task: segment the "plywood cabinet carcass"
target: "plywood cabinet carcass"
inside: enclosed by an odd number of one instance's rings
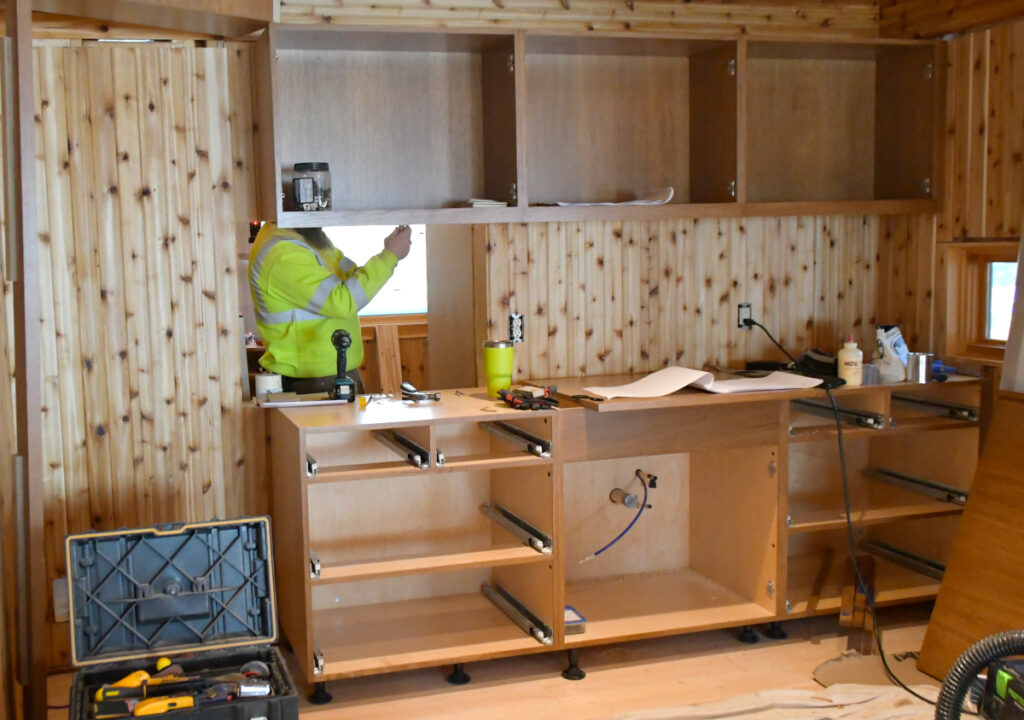
[[[348,406],[269,411],[275,551],[292,560],[278,568],[281,627],[311,685],[342,678],[553,650],[725,627],[749,626],[839,610],[845,585],[846,525],[835,420],[821,415],[821,390],[719,396],[686,390],[665,398],[598,402],[565,398],[560,410],[514,412],[477,389],[441,391],[441,402],[419,405],[376,399],[364,411]],[[880,605],[931,598],[976,458],[978,381],[957,377],[943,386],[903,385],[838,390],[850,482],[851,520],[859,551],[877,555],[872,579]],[[579,394],[586,379],[561,381],[565,395]],[[566,606],[585,618],[583,625],[565,626]]]
[[[260,192],[266,218],[287,226],[420,222],[436,224],[845,212],[935,212],[941,165],[938,154],[944,66],[941,43],[897,40],[806,42],[653,36],[634,33],[567,35],[514,31],[436,31],[413,28],[359,29],[273,25],[258,42],[256,91],[263,137]],[[326,162],[331,170],[331,210],[306,212],[293,203],[293,169],[297,163]]]

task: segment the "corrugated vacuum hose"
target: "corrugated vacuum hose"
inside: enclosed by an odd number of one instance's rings
[[[987,667],[990,662],[1009,656],[1024,654],[1024,630],[1014,630],[991,635],[974,644],[958,658],[944,680],[936,707],[935,720],[956,720],[960,718],[964,699],[971,685],[979,673]]]

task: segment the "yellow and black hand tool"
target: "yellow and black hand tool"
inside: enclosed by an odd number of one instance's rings
[[[162,678],[148,678],[133,686],[115,684],[102,686],[96,690],[94,698],[96,702],[118,699],[133,698],[147,698],[155,695],[164,696],[178,692],[204,689],[214,682],[214,679],[195,677],[176,677],[170,676]]]
[[[179,695],[177,696],[162,696],[145,699],[136,704],[132,714],[135,716],[144,716],[161,714],[175,710],[194,707],[196,703],[193,695]]]

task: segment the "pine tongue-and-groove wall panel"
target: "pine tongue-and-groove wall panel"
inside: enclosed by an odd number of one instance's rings
[[[241,394],[242,363],[235,242],[237,223],[254,216],[253,136],[248,44],[204,48],[182,45],[106,47],[42,41],[37,46],[37,144],[42,322],[44,481],[46,489],[46,565],[51,579],[64,575],[62,540],[66,533],[266,512],[262,480],[246,466],[250,452],[261,452],[260,443],[244,444],[248,427]],[[66,632],[51,633],[52,661],[57,665],[68,662]]]
[[[1024,217],[1024,66],[1024,19],[989,29],[966,34],[949,42],[946,151],[947,161],[947,231],[940,236],[946,240],[958,238],[1019,238]]]
[[[840,37],[878,37],[878,6],[866,0],[827,0],[766,3],[721,1],[607,0],[281,0],[280,21],[295,23],[350,23],[354,24],[399,23],[408,26],[434,27],[533,28],[557,32],[606,31],[720,33],[810,33]]]
[[[14,645],[18,634],[14,609],[14,590],[16,586],[16,533],[14,485],[10,461],[0,468],[0,720],[12,720],[21,716],[19,705],[20,698],[15,686],[15,668]],[[17,430],[14,406],[14,314],[13,289],[8,279],[7,256],[6,203],[0,202],[0,342],[0,383],[8,389],[0,392],[0,458],[10,458],[17,450]],[[0,143],[0,167],[4,161],[4,147]],[[4,186],[4,177],[0,173],[0,192]],[[0,120],[3,120],[3,107],[0,103]],[[0,70],[3,70],[3,58],[0,56]],[[3,72],[0,72],[0,87],[2,87]]]
[[[795,355],[812,346],[835,352],[844,337],[851,332],[870,357],[876,323],[899,322],[912,348],[930,348],[934,217],[830,216],[493,225],[473,227],[483,238],[475,246],[485,248],[487,321],[479,334],[498,337],[505,331],[508,313],[522,312],[526,319],[526,342],[516,347],[516,378],[531,378],[649,372],[673,364],[695,367],[736,367],[748,359],[783,358],[760,330],[743,331],[736,327],[736,305],[750,301],[754,318],[766,326]]]

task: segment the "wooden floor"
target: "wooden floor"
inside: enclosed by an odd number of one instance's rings
[[[790,637],[785,640],[762,639],[755,645],[737,643],[734,631],[713,631],[689,635],[582,649],[580,665],[588,673],[584,681],[570,682],[560,676],[567,655],[563,652],[473,663],[465,666],[473,681],[465,686],[451,686],[443,679],[450,668],[437,668],[327,683],[334,702],[324,706],[313,706],[303,698],[300,711],[306,720],[470,720],[510,718],[517,720],[596,720],[639,709],[685,705],[721,699],[751,691],[780,688],[819,688],[811,676],[816,666],[847,651],[850,638],[838,627],[836,615],[788,621],[783,625]],[[930,605],[880,610],[886,653],[919,650],[924,635]],[[70,674],[50,678],[50,704],[66,705]],[[50,712],[50,720],[66,717],[66,710]]]

